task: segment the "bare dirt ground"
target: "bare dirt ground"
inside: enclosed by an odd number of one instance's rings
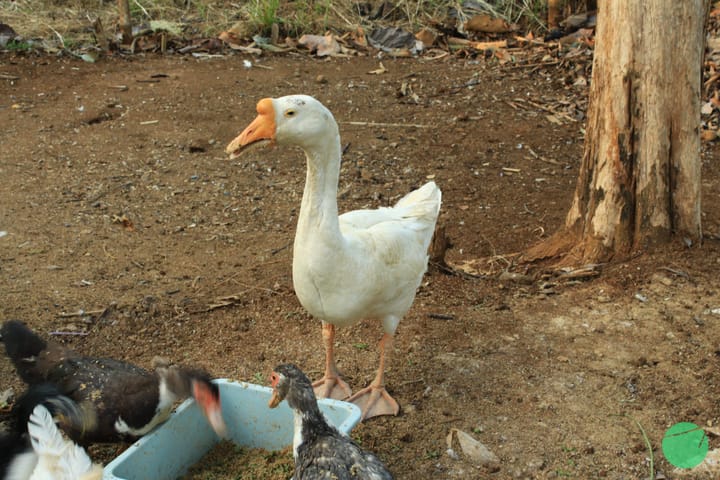
[[[314,377],[321,373],[323,357],[319,322],[305,313],[293,293],[291,274],[292,241],[305,175],[304,159],[298,150],[260,150],[230,162],[223,147],[253,118],[257,99],[299,92],[315,95],[337,115],[346,149],[340,184],[340,210],[388,205],[431,176],[443,190],[442,222],[454,246],[446,257],[454,263],[481,258],[486,275],[474,277],[428,273],[409,314],[402,320],[387,375],[388,389],[402,403],[400,416],[370,419],[352,434],[384,460],[398,479],[573,478],[639,479],[648,477],[650,456],[638,425],[648,434],[659,479],[683,476],[663,459],[660,444],[666,428],[682,420],[713,428],[720,422],[720,242],[720,170],[718,146],[706,143],[703,152],[703,222],[708,237],[702,246],[675,245],[651,254],[640,252],[630,262],[604,265],[599,279],[571,282],[550,275],[519,282],[500,275],[512,255],[554,231],[562,222],[572,196],[582,152],[582,121],[549,122],[547,112],[517,98],[538,103],[580,100],[585,93],[566,86],[558,72],[487,68],[484,60],[383,60],[387,72],[376,76],[377,58],[319,60],[293,56],[262,59],[261,67],[244,68],[240,56],[202,60],[178,56],[107,60],[94,64],[49,56],[0,56],[0,230],[8,233],[0,238],[0,318],[21,318],[44,335],[54,332],[75,333],[53,337],[84,353],[126,359],[147,367],[155,355],[205,366],[218,376],[258,383],[280,362],[295,362]],[[375,373],[380,325],[367,322],[338,332],[338,363],[354,389],[366,385]],[[482,466],[447,455],[445,438],[453,427],[470,433],[500,457],[498,465]],[[7,359],[1,358],[2,388],[23,389]],[[688,478],[718,478],[716,473],[683,473]],[[418,97],[399,95],[404,82]],[[376,122],[403,126],[357,125],[348,122]],[[711,435],[711,450],[720,443]]]

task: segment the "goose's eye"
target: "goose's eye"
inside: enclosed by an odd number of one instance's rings
[[[286,110],[284,114],[286,118],[287,117],[292,117],[296,115],[296,111],[291,109],[287,110]]]

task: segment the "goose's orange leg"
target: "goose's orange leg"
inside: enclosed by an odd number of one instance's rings
[[[346,399],[353,393],[347,383],[342,380],[336,365],[334,355],[334,325],[323,322],[322,331],[323,340],[326,354],[326,360],[325,373],[323,378],[313,383],[315,393],[318,398],[323,398]]]
[[[393,335],[385,333],[380,342],[380,361],[376,377],[369,386],[359,391],[349,398],[348,401],[356,404],[362,410],[362,420],[376,416],[383,415],[397,415],[399,412],[399,405],[394,399],[386,390],[384,386],[384,374],[386,351],[390,351],[392,347]]]

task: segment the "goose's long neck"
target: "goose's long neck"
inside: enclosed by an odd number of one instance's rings
[[[298,220],[296,243],[314,237],[319,234],[339,241],[341,237],[339,226],[337,200],[341,150],[339,134],[335,133],[332,137],[311,149],[305,151],[307,162],[307,175]]]

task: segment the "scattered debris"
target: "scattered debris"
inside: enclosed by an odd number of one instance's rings
[[[317,57],[332,56],[337,56],[342,52],[339,44],[333,35],[329,34],[324,36],[314,35],[309,35],[305,34],[298,41],[298,45],[307,48],[311,53],[315,53]]]
[[[134,231],[135,229],[133,222],[123,213],[119,215],[113,215],[110,221],[114,224],[118,224],[122,226],[129,231]]]
[[[507,271],[503,271],[498,277],[498,280],[502,282],[510,282],[520,284],[529,285],[535,282],[534,277],[530,275]]]
[[[369,71],[368,74],[370,74],[379,75],[384,73],[388,71],[387,70],[381,61],[379,64],[379,68],[374,70]]]
[[[383,27],[374,29],[368,36],[368,41],[370,45],[395,57],[407,57],[416,55],[423,51],[424,46],[423,42],[417,39],[414,34],[397,27]]]
[[[517,30],[517,26],[513,26],[501,18],[493,17],[486,14],[480,14],[472,17],[464,23],[464,31],[471,33],[507,33]]]
[[[638,292],[634,294],[634,298],[643,303],[646,303],[648,300],[648,298],[644,295]]]
[[[457,458],[457,454],[454,452],[453,445],[454,436],[456,437],[463,453],[466,456],[475,463],[479,465],[486,465],[499,462],[499,458],[483,444],[465,432],[456,428],[452,428],[446,438],[447,452],[451,458]]]
[[[600,275],[600,264],[589,264],[575,268],[567,267],[561,268],[557,273],[558,279],[567,280],[584,280],[596,277]]]

